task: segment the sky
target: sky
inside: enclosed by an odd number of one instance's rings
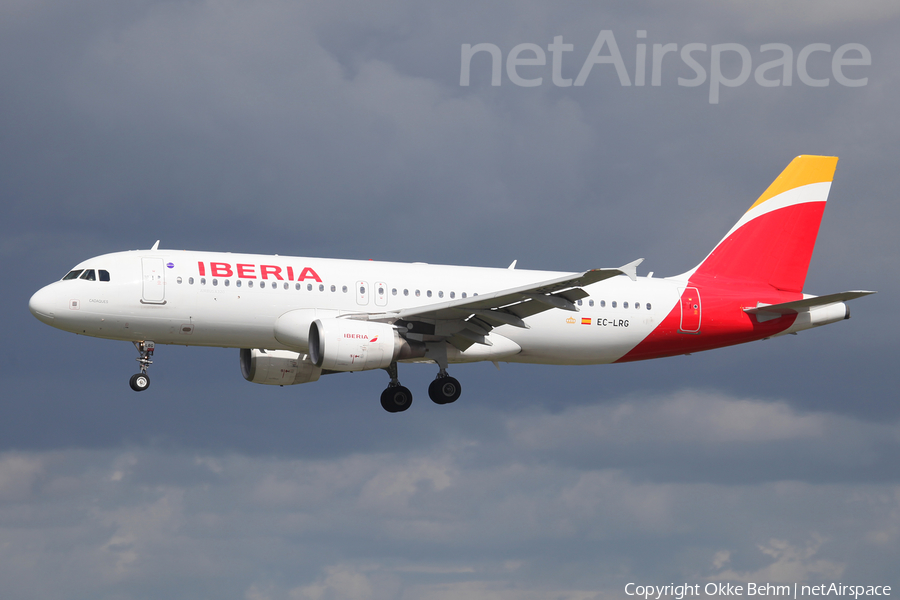
[[[4,0],[0,7],[0,255],[3,259],[0,374],[0,595],[5,599],[445,600],[626,599],[628,585],[740,583],[891,585],[900,594],[900,405],[897,400],[898,201],[900,6],[894,0],[721,2],[708,0],[494,1],[85,0],[77,3]],[[76,336],[40,324],[26,309],[29,296],[90,256],[153,245],[169,248],[434,263],[572,271],[617,266],[644,257],[638,274],[675,275],[697,264],[796,154],[839,155],[840,159],[805,288],[814,295],[865,288],[879,293],[850,303],[853,319],[792,336],[688,356],[620,365],[577,367],[475,364],[450,368],[464,388],[458,403],[440,407],[426,400],[433,366],[401,364],[400,377],[418,399],[407,413],[387,414],[377,400],[388,379],[382,371],[330,376],[311,384],[278,388],[248,384],[240,375],[237,350],[158,346],[149,390],[137,396],[127,385],[137,357],[131,344]],[[464,58],[476,44],[494,45],[502,60],[495,84],[489,50]],[[791,65],[758,70],[788,47]],[[604,34],[615,41],[625,81],[608,44],[593,50]],[[643,86],[635,64],[646,50]]]

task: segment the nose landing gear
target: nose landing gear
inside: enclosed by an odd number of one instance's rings
[[[140,372],[132,376],[129,382],[132,389],[137,392],[146,390],[150,384],[150,380],[147,371],[152,362],[151,358],[154,352],[155,346],[154,341],[135,341],[133,343],[139,354],[138,361],[140,365]]]

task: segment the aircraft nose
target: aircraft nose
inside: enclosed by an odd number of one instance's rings
[[[57,309],[55,295],[48,285],[33,294],[29,301],[29,310],[37,319],[47,324],[52,324],[55,318],[55,313]]]

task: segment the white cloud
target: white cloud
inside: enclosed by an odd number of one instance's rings
[[[0,501],[21,501],[26,500],[31,496],[34,485],[44,470],[43,461],[36,457],[25,454],[11,453],[0,456]]]
[[[844,564],[826,559],[816,558],[816,554],[825,541],[815,536],[803,546],[793,545],[787,541],[773,538],[764,544],[757,546],[760,552],[772,558],[773,562],[752,572],[739,572],[728,569],[718,572],[708,579],[714,581],[766,582],[785,584],[815,581],[831,581],[840,579],[845,568]]]
[[[576,444],[633,443],[729,444],[748,443],[762,444],[781,441],[822,439],[838,431],[846,431],[848,427],[859,433],[867,429],[889,437],[898,433],[897,424],[866,425],[843,417],[821,413],[801,413],[781,401],[734,398],[715,392],[685,390],[669,395],[646,399],[634,397],[615,403],[568,407],[560,413],[516,416],[510,419],[510,433],[515,440],[530,448],[551,448]]]
[[[509,417],[513,440],[439,442],[407,451],[315,459],[215,455],[142,448],[86,452],[19,452],[0,455],[5,492],[0,506],[0,588],[9,599],[25,598],[35,586],[47,600],[80,595],[109,599],[124,588],[172,598],[193,597],[225,580],[231,597],[255,600],[366,598],[440,599],[455,596],[525,600],[547,596],[576,599],[619,595],[618,584],[639,577],[645,580],[759,578],[780,581],[851,575],[864,565],[881,564],[896,548],[900,493],[895,484],[782,482],[751,485],[647,480],[626,464],[617,469],[585,466],[579,458],[547,460],[545,449],[522,442],[522,417]],[[672,407],[730,415],[721,396],[699,400],[689,393],[653,401],[622,418],[622,405],[610,407],[600,421],[618,414],[620,427],[637,414],[647,417],[646,435],[672,416]],[[820,444],[802,419],[777,405],[771,410],[786,417],[789,431],[807,444]],[[764,407],[732,400],[736,414],[769,414]],[[848,419],[841,423],[847,436],[866,428]],[[727,444],[718,434],[701,441],[712,449]],[[630,448],[641,448],[645,438],[635,437]],[[768,432],[767,417],[756,420]],[[826,517],[846,512],[841,520]]]

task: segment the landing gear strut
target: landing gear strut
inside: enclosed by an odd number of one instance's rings
[[[151,358],[154,352],[155,346],[153,341],[135,341],[133,343],[140,356],[136,359],[140,365],[140,373],[133,375],[130,379],[130,387],[135,391],[144,391],[150,386],[150,380],[147,371],[152,362]]]
[[[429,386],[428,393],[433,402],[440,405],[447,404],[454,402],[460,397],[461,391],[461,387],[459,381],[448,374],[445,368],[441,368],[436,378]]]
[[[381,403],[383,408],[387,411],[393,413],[405,411],[410,407],[413,398],[410,390],[399,383],[397,363],[393,362],[386,369],[391,379],[389,385],[383,392],[381,396]]]

